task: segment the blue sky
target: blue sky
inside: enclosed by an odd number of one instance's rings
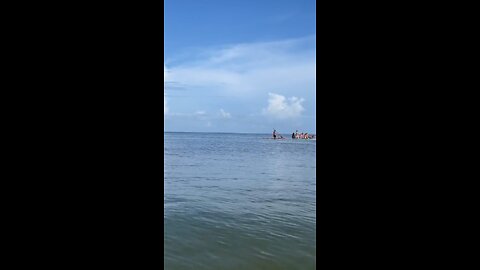
[[[285,135],[296,130],[312,133],[316,131],[315,121],[316,107],[316,13],[316,5],[314,0],[258,0],[254,1],[250,0],[165,0],[164,53],[164,115],[166,131],[235,132],[248,132],[259,133],[270,132],[274,128]]]

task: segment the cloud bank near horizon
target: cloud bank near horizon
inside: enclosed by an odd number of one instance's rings
[[[263,110],[263,114],[274,118],[281,119],[298,118],[305,109],[302,104],[305,100],[302,98],[292,97],[288,99],[284,96],[273,93],[269,93],[268,108]]]

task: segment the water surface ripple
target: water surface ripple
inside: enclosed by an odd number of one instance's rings
[[[165,133],[164,152],[165,161],[164,228],[164,267],[169,270],[188,269],[314,269],[316,262],[316,159],[316,141],[275,140],[265,139],[269,135],[253,134],[174,133]]]

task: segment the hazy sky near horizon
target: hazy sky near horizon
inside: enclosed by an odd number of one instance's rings
[[[165,0],[164,53],[164,107],[165,131],[234,132],[271,132],[273,127],[283,134],[288,134],[296,130],[311,132],[315,132],[316,96],[316,7],[315,0],[236,0],[232,1],[216,0]]]

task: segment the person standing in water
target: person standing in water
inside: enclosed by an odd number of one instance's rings
[[[274,128],[273,133],[273,139],[276,139],[276,131]]]

